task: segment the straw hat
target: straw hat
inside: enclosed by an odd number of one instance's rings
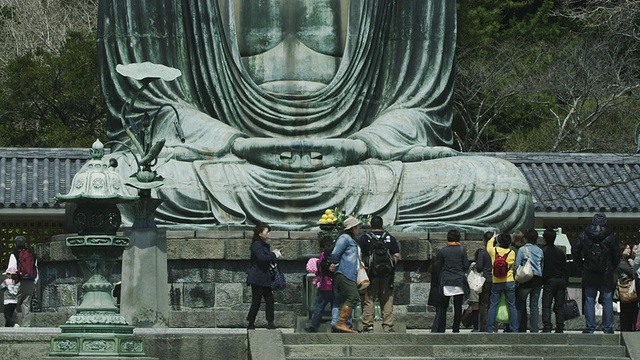
[[[356,218],[352,216],[348,216],[346,220],[343,221],[344,230],[347,230],[361,224],[361,221]]]

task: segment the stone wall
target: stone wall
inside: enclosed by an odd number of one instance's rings
[[[252,232],[234,231],[199,230],[195,231],[168,231],[168,278],[171,304],[170,327],[246,327],[245,319],[251,300],[250,288],[245,284]],[[432,313],[426,306],[429,290],[430,275],[427,271],[430,257],[441,247],[446,244],[444,233],[391,233],[399,239],[402,258],[397,267],[394,290],[396,319],[406,322],[407,328],[430,328]],[[53,237],[52,243],[39,245],[37,249],[41,274],[41,312],[35,318],[49,326],[64,322],[81,301],[83,280],[77,262],[64,243],[67,234]],[[304,284],[306,275],[305,266],[307,259],[319,255],[317,232],[271,231],[272,247],[282,248],[283,258],[278,261],[285,274],[288,282],[287,289],[275,293],[276,307],[276,326],[293,328],[296,316],[305,315],[303,303]],[[471,256],[481,244],[479,235],[467,234],[463,241]],[[120,265],[116,265],[111,281],[119,281]],[[258,327],[265,320],[262,312],[258,317]]]

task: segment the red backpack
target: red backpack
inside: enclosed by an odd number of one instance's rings
[[[22,279],[31,280],[35,279],[37,275],[36,260],[35,254],[31,250],[25,249],[20,249],[14,253],[17,261],[18,276]]]
[[[508,252],[501,256],[497,250],[497,246],[495,249],[495,256],[493,264],[493,275],[497,278],[503,278],[507,276],[509,270],[509,266],[507,260],[508,256],[511,251],[510,248]]]

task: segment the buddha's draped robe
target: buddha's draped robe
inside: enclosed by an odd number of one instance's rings
[[[464,230],[513,229],[532,225],[533,211],[531,192],[521,172],[509,162],[494,158],[450,155],[453,90],[456,25],[455,0],[358,1],[349,1],[345,45],[334,76],[324,86],[289,94],[261,86],[250,74],[246,55],[242,56],[233,4],[211,0],[115,1],[105,0],[100,2],[98,40],[102,84],[111,114],[108,124],[109,139],[128,142],[119,118],[122,106],[141,84],[114,72],[116,65],[150,61],[182,70],[182,76],[171,82],[155,81],[138,99],[132,112],[134,118],[147,111],[152,117],[160,105],[171,104],[177,109],[186,140],[183,145],[177,135],[174,110],[164,106],[152,126],[153,140],[166,139],[166,145],[159,160],[158,173],[170,180],[153,194],[164,200],[155,217],[160,224],[244,224],[258,220],[291,228],[302,228],[316,222],[326,208],[340,207],[349,212],[381,215],[387,224],[409,230],[459,228]],[[135,171],[135,164],[127,153],[118,154],[122,174],[129,176]]]

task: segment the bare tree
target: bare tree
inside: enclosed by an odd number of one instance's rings
[[[637,98],[639,84],[632,70],[635,57],[605,39],[595,39],[587,37],[580,37],[549,48],[545,57],[545,64],[536,71],[530,72],[526,80],[530,94],[526,96],[536,103],[545,106],[537,108],[545,110],[533,115],[546,119],[547,145],[545,151],[552,152],[622,152],[627,152],[627,148],[602,148],[602,127],[614,121],[621,125],[620,115],[629,116],[633,122],[637,121],[638,115],[629,104]],[[632,138],[626,137],[628,143]],[[618,138],[625,137],[618,134]]]
[[[68,31],[76,31],[86,33],[95,33],[97,26],[97,6],[98,0],[79,0],[75,1],[63,0],[0,0],[0,8],[2,12],[2,18],[0,18],[0,69],[4,66],[9,59],[20,56],[39,48],[56,53],[63,44]]]
[[[514,71],[521,55],[517,49],[509,47],[504,44],[495,44],[490,46],[468,52],[460,51],[457,56],[456,85],[454,108],[456,113],[457,125],[454,135],[458,148],[463,151],[491,151],[493,147],[492,143],[505,139],[493,130],[502,116],[515,106],[511,99],[520,92],[520,82],[510,80],[514,78]]]

